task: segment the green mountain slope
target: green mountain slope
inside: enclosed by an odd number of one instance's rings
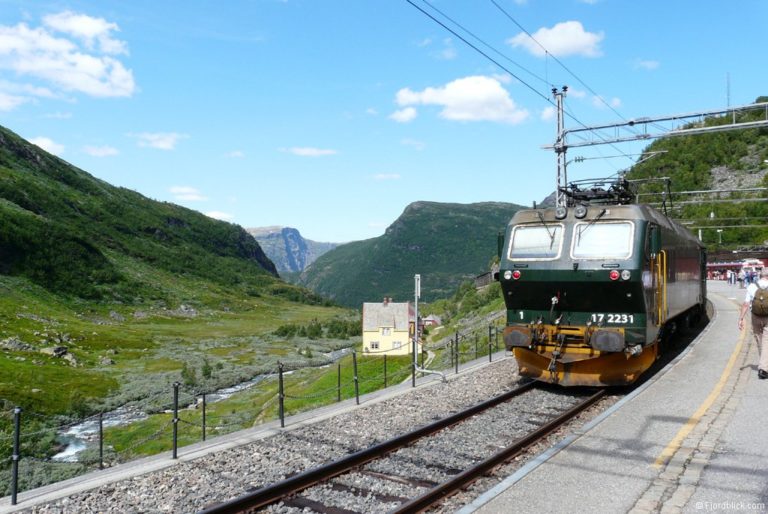
[[[385,296],[404,301],[413,297],[414,275],[421,274],[422,298],[427,301],[450,296],[462,281],[488,270],[489,263],[497,252],[497,233],[503,230],[511,217],[521,206],[503,203],[450,204],[446,203],[417,202],[408,206],[400,217],[380,237],[342,245],[319,257],[300,277],[300,283],[321,294],[331,297],[342,305],[358,307],[365,301],[376,301]]]
[[[32,145],[6,129],[0,128],[0,273],[24,277],[54,292],[94,299],[102,298],[132,302],[146,298],[162,298],[165,293],[154,284],[129,273],[110,256],[132,259],[160,270],[180,275],[207,279],[215,283],[244,289],[275,284],[276,270],[254,239],[241,227],[209,218],[199,213],[176,205],[151,200],[135,192],[107,184]]]
[[[216,373],[206,372],[204,387],[229,386],[267,368],[271,372],[274,359],[300,359],[290,338],[274,336],[273,332],[286,323],[321,323],[333,317],[349,315],[308,290],[279,280],[274,266],[252,236],[239,226],[213,219],[180,206],[151,200],[137,193],[101,181],[0,127],[0,405],[18,405],[38,415],[84,413],[98,406],[115,407],[129,401],[140,401],[167,390],[185,369],[199,371],[215,365]],[[0,439],[9,419],[0,417]]]

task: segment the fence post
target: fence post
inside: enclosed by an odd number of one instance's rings
[[[459,361],[460,357],[459,346],[459,334],[460,333],[456,332],[455,347],[455,373],[458,374],[459,370]]]
[[[498,326],[494,324],[495,349],[497,352],[499,349],[499,333]]]
[[[180,382],[174,382],[173,385],[173,431],[172,454],[172,459],[177,459],[178,435],[178,424],[179,420],[178,415],[178,402],[179,390]]]
[[[99,412],[99,469],[104,469],[103,448],[103,443],[104,439],[103,434],[103,412]]]
[[[279,389],[278,393],[279,405],[279,412],[280,424],[281,428],[285,428],[284,409],[284,400],[285,396],[284,394],[283,371],[283,363],[278,361],[278,381]]]
[[[493,325],[489,323],[488,332],[488,342],[489,358],[489,362],[492,362],[492,347]]]
[[[202,393],[202,440],[205,441],[206,439],[206,393]]]
[[[459,332],[456,330],[454,338],[451,342],[452,352],[451,351],[452,357],[451,361],[452,367],[457,368],[458,364],[458,344]]]
[[[11,494],[12,492],[11,505],[17,505],[18,478],[18,465],[20,458],[20,418],[22,409],[19,407],[14,407],[14,437],[12,461]]]
[[[475,341],[473,342],[475,342],[474,347],[475,345],[475,360],[479,359],[478,358],[478,335],[476,332],[474,337]]]
[[[383,357],[384,361],[383,360],[384,384],[384,388],[387,388],[387,354],[385,353]]]
[[[341,402],[341,364],[337,362],[337,402]]]
[[[359,405],[359,382],[358,377],[357,358],[356,353],[354,350],[352,354],[353,358],[353,364],[354,384],[355,390],[356,404]]]

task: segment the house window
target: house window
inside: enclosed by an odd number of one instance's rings
[[[380,330],[382,330],[382,335],[385,336],[390,336],[391,334],[391,328],[389,327],[384,327]]]
[[[393,349],[397,350],[401,348],[402,344],[400,341],[395,341],[393,344]]]
[[[370,346],[372,350],[378,350],[380,347],[380,345],[378,341],[371,341]]]

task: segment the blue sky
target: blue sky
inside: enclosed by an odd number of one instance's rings
[[[412,0],[480,47],[516,76],[509,74],[403,0],[41,1],[0,0],[0,124],[103,180],[159,200],[173,202],[246,227],[277,225],[297,227],[309,240],[340,242],[378,237],[412,201],[463,202],[500,201],[529,205],[546,197],[555,187],[555,155],[541,146],[552,144],[556,134],[550,87],[569,85],[566,107],[580,123],[595,125],[642,117],[694,112],[747,104],[768,93],[764,35],[768,1],[682,0],[669,1],[589,0]],[[569,179],[608,176],[631,165],[643,143],[573,149],[568,155],[589,158],[569,166]],[[440,16],[433,6],[482,40],[482,44]]]

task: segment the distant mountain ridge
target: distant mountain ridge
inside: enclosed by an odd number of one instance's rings
[[[321,256],[300,275],[298,283],[345,306],[359,308],[363,302],[377,301],[386,296],[398,301],[406,301],[413,297],[414,275],[421,274],[422,297],[426,302],[451,296],[462,282],[486,271],[497,252],[497,234],[504,229],[514,213],[523,207],[512,203],[492,202],[465,204],[429,202],[416,202],[407,206],[401,216],[379,237],[341,245]]]
[[[266,227],[247,228],[247,230],[259,243],[266,254],[275,265],[278,273],[301,273],[319,257],[338,246],[338,243],[318,242],[303,238],[296,228],[277,226]]]

